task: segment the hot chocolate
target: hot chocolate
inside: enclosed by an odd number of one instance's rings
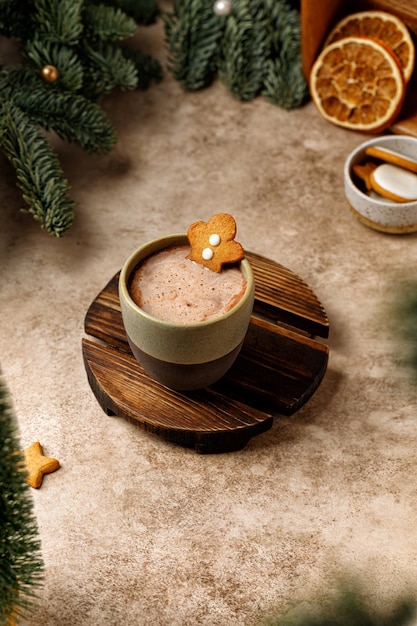
[[[119,296],[124,327],[129,345],[134,356],[148,375],[172,389],[179,390],[202,389],[219,380],[232,366],[242,347],[251,318],[253,308],[255,288],[252,269],[240,245],[234,245],[235,222],[228,214],[217,214],[205,223],[197,222],[189,227],[195,237],[182,233],[168,235],[149,241],[133,251],[122,267],[119,282]]]
[[[186,244],[162,250],[151,255],[137,265],[132,273],[129,285],[129,292],[134,302],[144,311],[159,319],[182,324],[191,324],[206,321],[222,315],[234,307],[246,292],[246,280],[239,266],[224,267],[219,274],[187,258],[190,248]]]

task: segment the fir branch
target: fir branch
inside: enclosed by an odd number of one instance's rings
[[[30,116],[32,120],[47,130],[53,129],[62,139],[77,143],[80,147],[88,152],[96,152],[107,153],[115,146],[116,138],[110,122],[98,104],[90,101],[81,95],[66,93],[61,93],[45,86],[40,85],[29,91],[18,91],[14,96],[14,101],[19,108]]]
[[[87,37],[93,40],[104,41],[117,41],[132,37],[136,30],[136,22],[130,17],[122,11],[113,7],[101,4],[97,6],[87,6],[84,15],[84,21]]]
[[[0,147],[16,171],[17,183],[29,208],[23,210],[29,213],[51,234],[60,237],[69,229],[73,221],[74,215],[73,208],[75,203],[67,195],[69,188],[68,182],[63,178],[63,173],[57,157],[50,147],[46,138],[39,133],[37,126],[18,108],[9,102],[2,105],[1,118]]]
[[[97,95],[107,93],[118,87],[123,90],[132,90],[136,89],[138,82],[137,70],[132,60],[124,57],[122,50],[109,43],[99,42],[94,49],[85,42],[83,47],[85,67],[85,80],[83,93],[92,98]]]
[[[130,59],[135,65],[137,73],[137,88],[144,89],[148,88],[152,81],[156,83],[160,82],[163,77],[163,72],[162,67],[158,60],[136,49],[129,46],[124,46],[121,48],[124,57]]]
[[[167,12],[163,15],[166,37],[168,45],[168,57],[167,61],[168,67],[175,79],[179,81],[186,89],[195,90],[208,86],[214,79],[217,68],[218,49],[224,30],[224,19],[214,14],[211,2],[209,3],[205,0],[175,0],[172,12]]]
[[[272,102],[288,109],[301,105],[308,98],[308,87],[301,69],[301,46],[299,0],[241,0],[232,3],[232,14],[221,18],[214,15],[212,3],[207,0],[174,0],[173,11],[164,14],[165,35],[168,46],[168,68],[174,77],[187,89],[193,90],[208,86],[218,72],[219,77],[234,95],[243,100],[250,100],[260,93]]]
[[[81,35],[83,28],[81,17],[81,12],[83,4],[83,0],[41,0],[34,0],[34,9],[32,12],[32,30],[45,42],[49,41],[67,45],[72,45],[76,44]]]
[[[112,6],[116,5],[125,13],[134,19],[138,24],[145,25],[149,25],[154,23],[160,13],[159,7],[156,0],[137,0],[100,0],[101,3]]]
[[[140,52],[121,46],[119,42],[132,36],[136,30],[136,21],[113,3],[123,3],[129,0],[9,0],[0,0],[0,34],[16,37],[21,43],[23,64],[6,69],[0,67],[0,148],[15,168],[18,184],[29,207],[27,211],[54,235],[59,236],[68,229],[73,219],[73,201],[66,195],[69,188],[55,154],[50,148],[39,126],[46,130],[54,130],[61,138],[76,142],[84,150],[106,153],[114,146],[116,139],[111,123],[95,102],[98,97],[115,89],[130,90],[148,86],[151,80],[161,81],[162,71],[159,62]],[[58,71],[58,78],[52,83],[44,83],[39,74],[45,65],[53,65]],[[144,0],[148,7],[157,6],[155,0]],[[135,2],[129,6],[133,12]]]
[[[270,17],[270,26],[272,41],[271,54],[265,65],[265,71],[264,88],[262,94],[270,101],[286,109],[291,109],[304,103],[308,96],[308,86],[302,72],[301,49],[301,29],[299,12],[291,7],[285,0],[266,0]]]
[[[266,99],[275,104],[289,110],[304,104],[308,97],[308,86],[300,70],[294,65],[289,67],[279,59],[270,59],[265,62],[265,70],[264,87],[262,94]]]
[[[269,17],[266,12],[263,3],[258,0],[240,0],[233,8],[233,13],[226,21],[225,33],[222,43],[222,54],[219,63],[219,77],[228,87],[233,94],[243,100],[253,99],[260,91],[263,84],[265,58],[270,54],[271,43],[267,26]]]
[[[26,88],[29,90],[34,86],[39,83],[39,74],[33,67],[26,65],[18,65],[5,68],[0,72],[0,95],[1,99],[6,99],[13,94],[15,89]]]
[[[39,78],[39,73],[42,67],[49,64],[57,68],[58,72],[58,78],[55,84],[56,87],[75,92],[81,89],[83,84],[83,70],[82,63],[73,47],[70,47],[49,41],[41,41],[36,34],[36,38],[32,41],[28,41],[25,48],[22,53],[23,58],[29,62],[37,69]]]
[[[37,588],[43,583],[44,567],[41,554],[41,546],[38,537],[38,529],[29,492],[29,488],[25,481],[24,458],[19,449],[19,439],[16,419],[13,413],[4,382],[0,376],[0,561],[1,565],[0,588],[0,624],[13,623],[8,621],[12,614],[27,618],[34,612]]]

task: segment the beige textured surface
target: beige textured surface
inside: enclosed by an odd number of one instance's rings
[[[111,626],[121,624],[163,626],[247,626],[257,624],[272,610],[282,611],[296,598],[334,588],[337,573],[352,572],[367,580],[373,596],[384,599],[411,586],[417,578],[417,454],[417,390],[399,365],[404,346],[399,344],[386,310],[394,295],[393,286],[417,267],[417,235],[391,236],[372,231],[354,219],[343,196],[343,159],[365,138],[326,123],[312,105],[286,112],[260,99],[242,105],[219,83],[200,93],[185,93],[168,75],[162,83],[145,92],[112,96],[104,104],[119,134],[119,144],[109,156],[88,156],[76,147],[59,144],[60,157],[77,203],[76,224],[63,240],[52,239],[29,217],[17,212],[22,200],[14,187],[13,172],[1,156],[0,196],[1,202],[0,257],[2,266],[0,360],[19,420],[22,448],[39,439],[46,455],[59,459],[62,469],[48,476],[33,494],[47,576],[31,626]],[[204,457],[163,441],[102,412],[88,386],[81,355],[84,317],[87,307],[135,246],[152,237],[185,230],[190,223],[219,211],[230,211],[237,219],[239,240],[250,250],[269,256],[301,275],[315,291],[329,313],[331,327],[329,368],[323,383],[311,401],[291,419],[277,416],[270,431],[253,439],[242,452]],[[164,58],[159,26],[144,31],[150,49]]]

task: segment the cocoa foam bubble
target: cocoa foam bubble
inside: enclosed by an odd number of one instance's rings
[[[129,291],[134,302],[146,312],[157,318],[168,321],[187,324],[205,321],[224,314],[236,305],[245,292],[246,281],[239,267],[223,268],[222,272],[218,273],[186,258],[189,252],[189,246],[177,246],[155,253],[147,258],[135,268],[130,282]]]

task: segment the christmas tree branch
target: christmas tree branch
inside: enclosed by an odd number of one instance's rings
[[[80,147],[89,152],[96,152],[107,153],[115,146],[116,138],[110,122],[98,104],[90,101],[80,95],[74,95],[57,91],[46,86],[39,85],[31,89],[29,93],[25,91],[17,91],[14,95],[14,102],[21,110],[30,113],[32,120],[47,130],[53,129],[62,139],[77,143]]]
[[[136,30],[136,22],[130,17],[118,9],[100,4],[97,6],[87,6],[85,10],[84,21],[87,37],[103,41],[113,41],[122,40],[132,36]]]
[[[43,583],[44,567],[42,559],[37,523],[33,511],[33,505],[28,492],[29,488],[25,481],[23,456],[19,451],[19,445],[16,419],[12,411],[5,385],[0,377],[0,557],[1,568],[0,585],[0,624],[13,624],[12,618],[28,617],[34,610],[35,590]]]
[[[101,94],[108,93],[118,87],[123,90],[132,90],[136,88],[138,83],[138,79],[136,67],[131,59],[126,58],[120,48],[115,48],[111,43],[99,42],[94,48],[86,43],[83,46],[85,69],[84,91],[88,97],[93,98]]]
[[[270,26],[272,37],[272,45],[270,57],[266,60],[263,95],[270,101],[284,108],[289,109],[304,103],[308,96],[308,86],[302,72],[301,53],[301,29],[299,12],[291,7],[285,0],[263,0],[267,3],[270,16]]]
[[[186,89],[197,90],[210,84],[214,78],[217,67],[218,48],[223,35],[224,25],[223,19],[213,13],[212,5],[205,0],[176,0],[173,11],[163,15],[167,40],[169,45],[168,66],[175,79],[179,81]]]
[[[25,0],[0,0],[0,34],[16,38],[23,63],[5,68],[0,67],[0,148],[16,170],[17,182],[29,207],[28,211],[54,236],[61,236],[72,224],[74,203],[67,195],[69,188],[56,156],[41,129],[53,130],[63,139],[76,143],[85,151],[108,153],[116,142],[115,134],[109,120],[97,103],[99,97],[116,89],[129,90],[148,86],[151,80],[161,80],[162,70],[159,61],[124,45],[136,31],[137,26],[134,18],[123,11],[125,0]],[[147,12],[157,8],[156,0],[141,0],[129,5],[133,14],[139,14],[143,1]]]
[[[36,125],[19,109],[11,103],[3,103],[1,113],[0,140],[0,147],[16,171],[18,185],[29,208],[24,210],[29,213],[51,234],[60,237],[68,230],[73,221],[74,214],[73,210],[74,204],[73,200],[67,196],[69,185],[65,179],[57,157],[50,147],[46,138],[41,135]]]
[[[33,0],[35,10],[31,12],[31,32],[37,32],[37,36],[45,42],[51,41],[63,45],[71,45],[76,44],[83,30],[81,15],[83,0],[60,0],[57,2],[54,0]]]
[[[81,60],[73,48],[53,42],[41,41],[36,37],[33,41],[28,41],[22,54],[23,58],[29,62],[34,70],[49,65],[59,68],[59,72],[57,86],[62,89],[74,92],[79,91],[83,87],[84,74]],[[32,75],[39,83],[39,71]]]
[[[174,0],[172,11],[164,14],[165,32],[168,48],[168,67],[173,76],[187,89],[194,90],[208,86],[217,73],[233,94],[241,100],[250,100],[260,93],[272,102],[286,108],[293,108],[302,104],[308,96],[308,87],[302,73],[301,60],[300,12],[298,0],[226,0],[222,2],[207,0]],[[216,5],[221,3],[226,5],[220,9]]]
[[[110,5],[117,4],[124,12],[135,20],[138,24],[145,25],[149,25],[154,23],[160,12],[157,2],[154,0],[141,0],[139,3],[138,0],[96,0],[99,2]]]
[[[149,55],[127,45],[122,46],[123,56],[131,61],[135,65],[137,74],[137,88],[144,89],[148,88],[152,81],[156,83],[161,81],[163,77],[162,67],[158,60],[155,59]]]
[[[232,93],[242,100],[253,99],[260,91],[263,85],[264,63],[270,52],[271,44],[267,27],[268,20],[263,3],[256,0],[240,0],[233,9],[233,13],[227,20],[221,49],[222,53],[219,63],[219,77],[228,87]]]

